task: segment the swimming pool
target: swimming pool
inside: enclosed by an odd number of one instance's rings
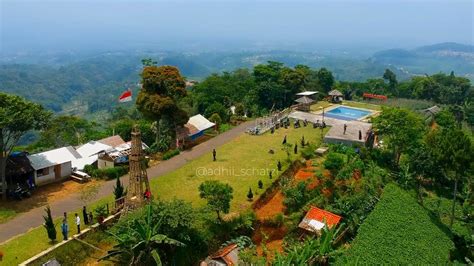
[[[325,116],[338,119],[345,120],[357,120],[361,118],[370,114],[372,112],[359,109],[352,108],[348,107],[340,106],[339,107],[329,110],[331,111],[325,112]]]

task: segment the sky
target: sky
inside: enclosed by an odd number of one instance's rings
[[[473,0],[464,1],[454,0],[439,1],[427,0],[370,0],[353,1],[349,0],[315,0],[311,1],[229,0],[212,1],[190,0],[161,1],[85,0],[42,1],[37,0],[0,0],[0,53],[32,51],[105,50],[135,49],[202,50],[300,49],[365,47],[382,48],[407,48],[443,42],[456,42],[473,45]]]

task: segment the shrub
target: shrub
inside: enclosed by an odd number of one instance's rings
[[[235,105],[235,114],[239,116],[243,116],[245,115],[245,111],[244,106],[242,103],[238,103],[236,104]]]
[[[227,122],[229,118],[229,111],[225,106],[220,103],[216,102],[212,103],[214,104],[209,105],[206,109],[204,113],[204,116],[209,118],[215,113],[217,113],[221,119],[222,121],[220,122]]]
[[[116,182],[116,186],[114,188],[114,195],[116,200],[124,196],[125,194],[125,189],[121,182],[120,181],[120,177],[117,177]]]
[[[250,187],[247,195],[248,200],[251,201],[253,200],[253,193],[251,188]]]
[[[307,159],[307,160],[315,157],[315,147],[312,145],[308,145],[301,149],[301,153],[303,158]]]
[[[51,214],[51,210],[49,206],[48,206],[45,208],[46,216],[43,216],[44,220],[45,221],[44,226],[47,232],[48,238],[52,241],[54,242],[56,240],[56,236],[57,234],[54,222]]]
[[[181,152],[177,149],[173,149],[175,150],[170,150],[164,153],[163,156],[163,160],[167,160],[179,154]]]
[[[259,189],[263,189],[263,183],[260,179],[258,182],[258,187]]]
[[[339,264],[345,264],[355,261],[362,265],[388,264],[397,265],[443,265],[449,263],[450,251],[454,246],[449,236],[436,224],[440,221],[434,220],[424,208],[419,205],[414,197],[393,184],[388,184],[385,189],[380,200],[373,211],[359,228],[358,233],[346,255],[336,262]]]
[[[342,154],[333,152],[329,152],[323,164],[326,169],[330,171],[333,176],[336,176],[338,172],[343,166],[345,162],[345,156]]]
[[[221,124],[219,127],[219,132],[222,133],[227,131],[233,128],[232,127],[230,124],[224,123],[225,124]]]

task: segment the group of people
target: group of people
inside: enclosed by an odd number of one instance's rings
[[[65,211],[63,214],[63,218],[61,227],[61,231],[63,235],[63,240],[68,240],[69,228],[69,227],[67,219],[67,214]],[[92,224],[93,222],[93,216],[92,212],[87,213],[87,211],[86,206],[83,206],[83,210],[82,211],[84,224],[87,225],[90,223]],[[75,212],[75,218],[74,222],[77,227],[77,234],[80,234],[81,230],[81,219],[77,212],[76,214]]]

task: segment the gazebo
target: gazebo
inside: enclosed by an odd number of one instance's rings
[[[343,98],[343,94],[338,90],[334,90],[336,89],[332,90],[327,94],[330,96],[331,102],[337,103],[342,102]]]
[[[301,111],[309,112],[310,111],[310,107],[314,100],[306,96],[302,96],[294,101],[298,103],[297,109]]]

